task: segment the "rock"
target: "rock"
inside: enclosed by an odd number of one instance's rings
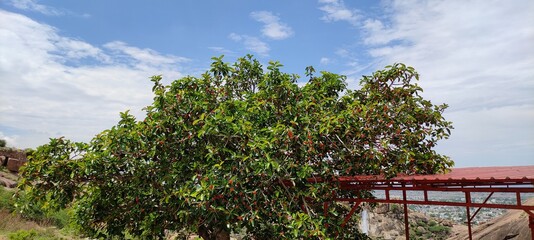
[[[0,176],[0,186],[2,186],[2,185],[9,188],[15,188],[17,186],[17,182],[14,181]]]
[[[449,221],[442,221],[440,224],[447,227],[451,227],[455,224],[453,222]]]
[[[419,226],[416,228],[416,232],[419,233],[425,233],[426,232],[425,228],[421,227],[423,226]]]
[[[14,172],[19,172],[20,167],[25,163],[15,158],[9,158],[7,162],[7,167],[9,171]]]
[[[385,204],[384,205],[380,205],[373,210],[376,214],[384,214],[388,212],[389,212],[389,205]]]
[[[0,156],[0,166],[6,166],[7,164],[7,157],[5,156]]]
[[[9,148],[3,147],[4,148],[0,148],[0,156],[4,156],[8,159],[10,158],[14,158],[19,160],[23,162],[27,162],[27,157],[25,151],[23,150],[13,148]]]

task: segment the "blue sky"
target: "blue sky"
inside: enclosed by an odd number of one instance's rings
[[[265,64],[272,59],[284,63],[284,71],[303,75],[305,66],[347,75],[350,88],[357,88],[360,77],[395,62],[403,62],[416,68],[421,76],[420,85],[425,89],[424,96],[437,104],[446,103],[450,106],[445,115],[455,126],[451,138],[440,143],[438,151],[452,158],[458,167],[477,166],[534,165],[534,26],[534,2],[529,0],[494,1],[489,0],[413,1],[343,1],[339,0],[291,1],[212,0],[208,1],[71,1],[3,0],[0,4],[0,137],[5,138],[10,145],[25,148],[45,144],[50,137],[64,136],[79,141],[89,141],[95,134],[114,125],[119,117],[119,112],[130,109],[140,119],[143,115],[142,108],[151,103],[150,76],[162,73],[167,82],[188,75],[198,75],[208,69],[211,57],[223,55],[230,62],[250,52]]]

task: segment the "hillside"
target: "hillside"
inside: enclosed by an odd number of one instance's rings
[[[528,226],[528,214],[523,211],[517,210],[510,210],[505,214],[486,223],[473,227],[473,239],[482,240],[530,240],[532,235]],[[410,225],[410,233],[411,239],[423,239],[427,240],[436,239],[461,240],[468,239],[467,226],[457,224],[451,221],[433,218],[418,212],[410,211],[409,219]],[[404,217],[401,205],[389,204],[382,204],[375,208],[368,210],[368,235],[373,239],[396,240],[405,239],[404,230]],[[523,203],[525,205],[534,205],[534,197]]]
[[[523,211],[517,210],[511,210],[505,214],[487,223],[474,227],[473,232],[473,239],[488,240],[500,240],[504,239],[511,240],[531,240],[531,234],[530,229],[528,226],[528,214]],[[463,240],[468,238],[467,228],[460,232],[458,231],[448,240]],[[534,198],[532,198],[525,202],[524,205],[534,205]]]
[[[405,239],[404,220],[403,210],[401,205],[393,204],[381,204],[374,208],[368,210],[368,223],[367,234],[373,239],[396,240]],[[410,231],[410,235],[411,239],[420,239],[431,240],[446,239],[449,235],[452,229],[454,223],[451,221],[430,217],[424,214],[418,212],[410,211],[409,217]]]

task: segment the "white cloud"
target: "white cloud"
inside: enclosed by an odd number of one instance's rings
[[[148,69],[152,67],[176,64],[182,63],[190,61],[188,58],[169,55],[163,55],[151,49],[141,49],[136,47],[130,46],[124,42],[118,41],[115,41],[104,44],[104,47],[114,52],[114,54],[124,56],[127,61],[130,62],[134,60],[135,65],[139,68],[144,69]]]
[[[259,38],[251,36],[245,35],[241,35],[233,33],[232,32],[229,36],[230,39],[237,42],[243,42],[243,45],[244,43],[246,49],[254,52],[262,56],[268,56],[268,52],[270,51],[268,44],[260,40]]]
[[[177,56],[161,54],[151,49],[143,49],[131,46],[125,43],[116,41],[105,44],[103,48],[78,40],[61,36],[56,29],[48,25],[36,22],[25,16],[0,10],[0,53],[0,77],[2,84],[0,95],[2,106],[0,110],[0,132],[13,138],[18,147],[33,147],[47,142],[48,137],[64,136],[79,141],[87,141],[95,134],[115,124],[121,111],[131,109],[136,116],[143,116],[141,109],[150,103],[152,98],[150,76],[162,73],[167,80],[183,76],[178,70],[189,59]]]
[[[11,147],[17,146],[17,138],[19,138],[15,135],[16,136],[9,136],[0,131],[0,139],[6,141],[6,146]]]
[[[395,62],[403,62],[416,68],[420,74],[422,80],[419,84],[425,89],[424,95],[436,103],[447,102],[450,106],[445,116],[457,126],[450,140],[445,141],[440,149],[453,158],[461,166],[490,165],[503,165],[514,162],[524,164],[534,158],[534,114],[534,67],[534,29],[531,24],[534,20],[534,1],[497,1],[475,0],[473,1],[389,1],[385,13],[380,19],[368,19],[360,26],[366,37],[361,41],[367,48],[376,69]]]
[[[9,0],[8,3],[9,3],[14,7],[19,9],[38,12],[46,15],[55,16],[63,15],[64,13],[63,12],[59,10],[45,5],[39,4],[38,4],[36,0]]]
[[[391,4],[390,27],[375,27],[363,26],[367,32],[366,43],[370,44],[369,54],[379,60],[381,65],[397,62],[404,62],[415,67],[428,82],[422,82],[432,95],[441,96],[439,99],[451,103],[453,110],[490,108],[514,105],[534,104],[534,67],[534,31],[530,23],[534,20],[534,3],[527,1],[513,1],[504,3],[499,1],[468,1],[460,3],[453,1],[434,2],[418,1],[411,2],[395,1]]]
[[[270,12],[266,11],[259,11],[257,12],[251,12],[251,17],[257,21],[264,23],[262,30],[263,35],[267,37],[272,39],[279,40],[285,39],[293,35],[293,30],[287,24],[280,22],[279,17],[274,15]]]
[[[230,39],[237,42],[241,41],[243,38],[242,36],[235,33],[231,33],[229,36]]]
[[[325,13],[321,19],[327,22],[346,21],[352,25],[356,26],[361,18],[357,10],[347,8],[342,0],[319,0],[319,3],[323,5],[319,9]]]
[[[207,48],[215,52],[223,54],[234,54],[234,52],[223,47],[209,47]]]
[[[320,64],[323,65],[328,65],[331,61],[331,59],[324,57],[323,56],[320,60]]]

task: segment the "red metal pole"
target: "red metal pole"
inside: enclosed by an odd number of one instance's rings
[[[531,239],[534,239],[534,213],[530,211],[526,211],[529,215],[529,226],[531,233]]]
[[[471,201],[470,192],[465,192],[466,204],[466,216],[468,227],[469,240],[472,240],[472,234],[471,223],[470,206]]]
[[[344,220],[341,225],[342,228],[344,228],[344,227],[350,219],[354,213],[361,203],[362,202],[355,202],[353,206],[349,213],[347,215],[344,219]]]
[[[406,240],[409,240],[409,229],[408,214],[408,210],[406,200],[406,190],[403,190],[403,199],[404,205],[403,203],[404,210],[404,214],[405,232]]]
[[[475,218],[475,217],[482,208],[483,207],[479,207],[471,217],[471,220]],[[488,196],[484,201],[482,204],[486,204],[489,199],[494,193],[495,192],[491,192]]]

